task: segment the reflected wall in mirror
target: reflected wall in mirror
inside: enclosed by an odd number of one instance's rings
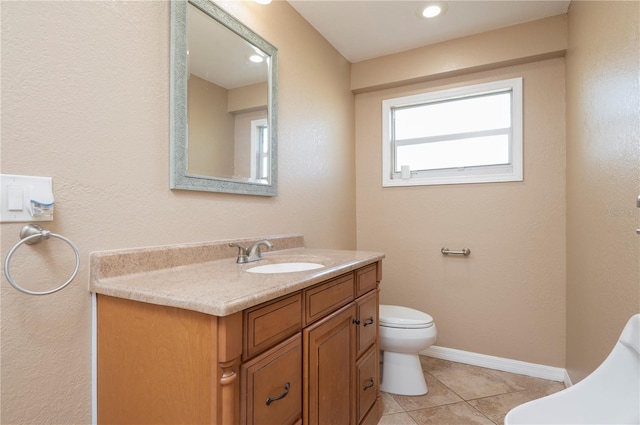
[[[277,49],[209,0],[172,1],[172,23],[171,188],[270,196],[277,194]]]

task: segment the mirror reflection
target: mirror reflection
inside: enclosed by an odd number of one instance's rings
[[[187,172],[191,174],[229,178],[252,179],[267,183],[269,178],[268,161],[268,134],[267,115],[268,89],[267,85],[269,56],[224,26],[213,24],[210,16],[189,3],[187,15],[188,38],[187,43],[188,75],[188,159]]]
[[[277,50],[223,10],[208,0],[192,0],[187,2],[172,2],[173,43],[172,48],[174,83],[172,106],[174,115],[172,145],[172,188],[276,196],[276,122],[275,99]],[[184,18],[184,28],[180,27]]]

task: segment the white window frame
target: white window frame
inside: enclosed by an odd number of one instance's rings
[[[264,158],[269,158],[270,152],[262,152],[261,147],[261,130],[264,126],[268,128],[268,122],[266,118],[259,118],[261,119],[251,120],[251,163],[251,176],[255,179],[263,179],[259,175],[262,169],[260,164]],[[267,180],[270,178],[269,173],[269,165],[267,165]]]
[[[382,104],[382,165],[383,187],[454,184],[502,182],[523,181],[523,102],[522,77],[492,82],[430,92],[384,100]],[[392,112],[393,108],[397,108],[426,103],[450,100],[500,92],[511,92],[512,97],[511,108],[511,124],[509,164],[499,165],[478,166],[452,169],[410,171],[410,178],[402,178],[401,172],[394,172],[394,154]]]

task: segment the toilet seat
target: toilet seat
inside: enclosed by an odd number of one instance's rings
[[[410,308],[401,306],[389,305],[379,305],[379,325],[392,328],[412,329],[427,328],[433,326],[433,319],[429,314]]]

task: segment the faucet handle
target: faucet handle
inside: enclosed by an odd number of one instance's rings
[[[239,249],[239,255],[246,255],[247,249],[241,245],[237,243],[229,243],[228,247],[235,247]]]
[[[274,246],[270,241],[266,240],[261,240],[254,243],[247,251],[248,261],[257,261],[262,259],[261,245],[269,249]]]
[[[229,243],[229,247],[234,247],[238,248],[238,254],[236,262],[239,263],[244,263],[248,262],[248,260],[247,249],[241,245],[237,243]]]

